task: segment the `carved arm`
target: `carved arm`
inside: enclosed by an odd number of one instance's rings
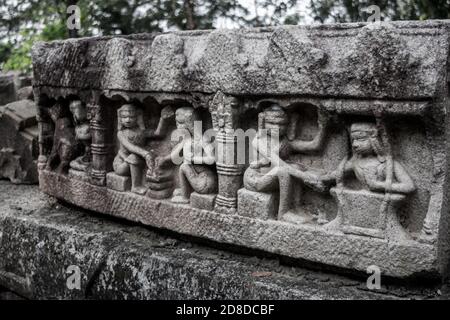
[[[397,181],[393,182],[389,185],[384,181],[369,181],[367,182],[370,189],[372,191],[396,193],[409,194],[416,190],[415,184],[407,172],[401,164],[395,161],[394,164],[394,174]]]
[[[174,117],[175,114],[171,106],[165,106],[161,111],[161,115],[156,130],[147,130],[145,133],[146,137],[151,139],[152,138],[161,138],[165,136],[169,127],[169,123],[170,119]]]
[[[122,145],[125,148],[131,153],[136,154],[140,156],[145,159],[147,159],[152,154],[150,152],[144,149],[129,142],[129,140],[124,136],[122,132],[119,132],[118,135],[118,139],[119,141]]]

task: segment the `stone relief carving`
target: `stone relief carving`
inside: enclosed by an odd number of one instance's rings
[[[117,112],[118,125],[117,134],[119,145],[119,149],[117,154],[114,159],[113,166],[114,171],[118,176],[125,177],[130,177],[131,181],[131,191],[138,194],[145,194],[147,190],[144,185],[144,177],[145,179],[144,171],[146,167],[151,172],[154,168],[155,155],[152,151],[145,148],[147,139],[158,139],[165,131],[164,127],[170,115],[170,109],[163,109],[159,125],[155,131],[147,130],[144,124],[142,111],[132,104],[124,104]],[[125,190],[125,188],[120,189]]]
[[[78,142],[83,146],[83,151],[82,155],[77,158],[70,163],[71,169],[84,172],[88,170],[90,165],[92,156],[91,153],[91,134],[87,110],[85,105],[79,100],[75,100],[70,103],[70,111],[72,114],[75,127],[75,137]]]
[[[244,185],[247,190],[258,192],[279,192],[279,205],[277,219],[296,223],[304,223],[314,220],[308,212],[292,212],[293,204],[302,202],[302,188],[306,186],[323,189],[319,176],[298,163],[288,161],[290,155],[295,152],[304,153],[320,150],[326,136],[327,120],[325,114],[320,114],[319,123],[320,131],[312,141],[304,141],[296,138],[295,133],[298,122],[298,114],[292,114],[290,120],[288,114],[278,104],[274,104],[259,115],[259,123],[258,134],[252,144],[261,156],[258,160],[251,163],[244,175]],[[261,134],[263,129],[267,130],[265,135]],[[242,192],[241,196],[246,197]],[[272,151],[269,146],[273,146]]]
[[[322,176],[323,180],[334,181],[337,185],[330,190],[338,203],[338,216],[325,227],[330,228],[342,228],[344,232],[377,237],[385,237],[386,233],[393,238],[409,239],[410,237],[400,223],[395,210],[401,202],[405,199],[406,195],[415,191],[415,184],[404,167],[392,157],[386,135],[383,143],[376,123],[353,123],[350,128],[350,136],[352,151],[352,156],[343,160],[336,171],[328,175]],[[359,190],[349,189],[344,183],[345,179],[351,172],[362,186]]]
[[[176,110],[176,124],[177,130],[185,130],[185,135],[180,143],[175,146],[170,155],[165,157],[157,158],[156,162],[160,165],[172,161],[174,156],[181,154],[183,161],[179,168],[179,188],[175,189],[171,201],[175,203],[189,203],[192,192],[202,195],[212,195],[211,206],[212,208],[217,188],[217,175],[214,169],[215,160],[214,147],[210,141],[204,141],[203,132],[195,132],[195,121],[201,122],[198,112],[191,107],[183,107]]]
[[[54,132],[52,149],[47,161],[47,169],[55,170],[59,173],[67,173],[69,169],[71,161],[75,159],[79,152],[79,150],[74,133],[75,129],[70,118],[65,109],[60,103],[56,103],[49,111],[50,116],[54,124]]]
[[[341,28],[281,28],[253,31],[181,33],[100,42],[92,41],[77,61],[109,52],[119,52],[112,62],[120,64],[121,73],[107,79],[95,78],[92,90],[81,90],[80,79],[64,79],[64,91],[50,74],[36,74],[40,139],[40,187],[48,193],[89,209],[190,235],[364,272],[370,264],[383,265],[389,275],[403,277],[440,270],[441,251],[437,250],[443,234],[441,228],[449,218],[445,200],[448,196],[446,184],[448,149],[445,129],[448,93],[438,78],[419,78],[417,86],[403,82],[418,70],[429,70],[434,74],[443,74],[448,69],[436,62],[448,60],[446,29],[438,22],[431,33],[429,24],[420,35],[440,48],[427,60],[421,51],[414,51],[413,35],[421,26],[396,25],[383,28],[390,45],[383,44],[372,29],[358,25]],[[66,52],[57,65],[68,64],[70,45],[60,49],[38,44],[35,70],[44,70],[59,49]],[[250,62],[251,75],[268,74],[267,79],[247,79],[233,56]],[[365,63],[365,46],[381,55]],[[254,136],[244,132],[245,142],[239,141],[238,129],[252,131]],[[131,55],[133,62],[127,65],[117,58]],[[271,70],[255,65],[255,60],[266,61]],[[71,174],[73,170],[83,172],[88,179]],[[348,54],[339,55],[344,47],[352,48]],[[115,68],[99,65],[110,74]],[[255,48],[261,49],[256,58],[251,58]],[[195,127],[196,120],[202,123],[202,130]],[[245,157],[240,163],[238,153],[242,151]],[[167,58],[160,55],[166,51],[171,53]],[[106,48],[104,42],[118,48]],[[372,37],[378,41],[365,44]],[[219,56],[228,44],[227,53]],[[96,64],[91,58],[89,68]]]

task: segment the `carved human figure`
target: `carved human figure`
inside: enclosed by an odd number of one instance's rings
[[[263,192],[270,192],[279,191],[279,197],[278,219],[298,223],[304,223],[312,220],[314,216],[305,212],[291,212],[293,199],[300,204],[302,193],[302,188],[305,184],[311,187],[319,189],[323,187],[316,173],[306,170],[304,166],[289,161],[290,156],[295,152],[306,153],[319,150],[322,146],[326,136],[327,118],[319,112],[319,132],[313,140],[307,141],[295,139],[295,133],[298,120],[298,114],[293,114],[290,122],[288,114],[278,105],[274,103],[270,107],[260,114],[260,123],[258,133],[253,141],[252,145],[261,157],[250,164],[244,175],[244,187],[250,191]]]
[[[79,148],[74,135],[74,129],[71,120],[68,115],[65,114],[64,109],[61,104],[57,103],[49,110],[49,114],[55,126],[52,149],[47,161],[47,170],[51,170],[55,169],[56,172],[62,174],[67,173],[70,163],[79,153]]]
[[[70,163],[70,168],[80,171],[86,171],[89,166],[91,162],[91,134],[89,122],[85,105],[79,100],[75,100],[70,103],[70,110],[72,114],[75,126],[75,136],[76,140],[80,142],[84,149],[82,155]]]
[[[344,180],[352,172],[361,185],[363,189],[372,192],[375,197],[377,193],[392,195],[408,195],[416,190],[414,182],[404,167],[398,162],[392,159],[389,148],[380,138],[380,133],[378,129],[377,124],[368,122],[359,122],[351,124],[350,131],[350,135],[352,151],[351,157],[343,159],[337,169],[331,173],[320,177],[326,183],[337,183],[339,189],[345,189]],[[405,233],[398,220],[395,216],[388,217],[391,228],[395,228],[397,233]],[[336,218],[325,226],[328,228],[335,228],[340,226],[342,217],[338,214]],[[396,197],[400,199],[403,197]]]
[[[366,123],[353,123],[350,128],[350,135],[352,150],[352,157],[349,159],[344,159],[340,164],[338,169],[330,174],[322,176],[323,181],[338,181],[344,178],[349,173],[353,172],[360,183],[368,190],[375,192],[383,192],[407,194],[415,191],[415,186],[413,181],[403,166],[398,162],[391,159],[392,163],[389,164],[390,159],[385,147],[380,140],[378,130],[375,123]],[[391,182],[387,181],[387,175],[388,165],[392,166],[393,174]]]
[[[161,117],[156,131],[146,130],[143,119],[142,111],[132,104],[124,104],[118,111],[118,131],[117,135],[119,143],[119,150],[113,162],[113,169],[116,174],[122,176],[131,176],[132,192],[139,194],[145,194],[146,189],[143,185],[144,176],[144,172],[146,165],[150,170],[154,165],[154,156],[151,151],[146,149],[147,139],[158,138],[165,134],[167,121],[171,116],[172,112],[170,107],[164,108],[161,113]]]
[[[200,194],[212,194],[217,192],[217,175],[214,169],[215,160],[214,145],[209,141],[205,141],[202,132],[194,133],[194,125],[195,121],[201,121],[198,113],[191,107],[183,107],[176,110],[176,126],[179,132],[184,131],[183,138],[179,143],[175,145],[170,154],[156,159],[156,166],[161,167],[165,166],[181,155],[182,162],[179,168],[179,188],[174,190],[171,201],[175,203],[190,203],[190,194],[194,191]],[[194,152],[198,150],[201,152]]]

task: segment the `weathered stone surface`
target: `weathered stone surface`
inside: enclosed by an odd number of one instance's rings
[[[15,86],[14,82],[14,78],[12,75],[0,73],[0,106],[2,106],[11,102],[15,100],[16,98]]]
[[[130,177],[126,177],[120,176],[112,172],[111,172],[107,174],[106,181],[107,187],[114,190],[121,191],[129,191],[131,188],[131,181]]]
[[[33,48],[35,87],[60,87],[105,90],[125,90],[141,92],[198,92],[213,93],[220,91],[235,95],[248,94],[273,95],[288,94],[362,97],[404,99],[432,98],[444,89],[448,46],[448,21],[429,21],[425,22],[398,22],[380,25],[350,24],[319,26],[268,28],[251,30],[175,32],[164,34],[138,35],[123,37],[113,37],[40,43]]]
[[[19,100],[32,99],[32,81],[31,77],[23,74],[19,72],[11,71],[6,73],[0,73],[0,106]]]
[[[278,200],[276,195],[272,193],[262,193],[250,191],[243,188],[238,191],[238,213],[243,216],[246,216],[252,218],[264,220],[272,219],[276,219],[278,210]]]
[[[202,209],[206,210],[210,210],[210,211],[214,209],[214,205],[216,196],[215,194],[209,194],[203,195],[205,194],[199,194],[195,192],[193,192],[190,197],[190,205],[194,208]]]
[[[33,90],[32,86],[26,86],[28,87],[19,88],[21,89],[17,90],[16,96],[17,100],[32,100],[34,99]]]
[[[304,261],[361,272],[371,265],[378,265],[384,274],[399,278],[422,277],[438,278],[447,274],[450,259],[449,208],[449,105],[448,74],[450,21],[429,21],[315,26],[289,26],[265,29],[204,31],[80,39],[37,44],[33,49],[34,87],[40,126],[40,185],[44,192],[88,209],[197,237],[287,256]],[[279,201],[271,220],[255,218],[254,209],[239,210],[238,206],[252,201],[252,193],[242,192],[238,202],[238,190],[243,189],[260,194],[273,193]],[[108,185],[107,176],[112,172],[130,179],[131,191],[117,192]],[[216,195],[213,210],[198,210],[190,198],[192,193]],[[70,164],[81,157],[90,181],[69,178],[67,172]],[[246,157],[256,150],[256,158]],[[200,130],[196,129],[197,120],[202,123]],[[262,218],[268,217],[268,211],[262,211]]]
[[[6,105],[0,113],[0,178],[6,178],[10,180],[14,183],[38,183],[38,178],[36,162],[38,152],[38,137],[37,122],[35,117],[36,111],[34,102],[30,100],[21,100]]]
[[[125,225],[99,218],[86,212],[67,207],[41,194],[35,186],[16,186],[0,180],[0,283],[7,291],[0,289],[0,299],[16,299],[22,297],[31,299],[433,299],[446,298],[444,288],[429,282],[415,283],[392,283],[382,277],[382,287],[378,290],[367,290],[365,276],[360,277],[349,277],[285,265],[283,259],[250,256],[228,252],[170,237],[156,230],[149,230],[133,225]],[[79,268],[81,275],[80,289],[69,289],[67,281],[74,271],[66,272],[70,266]]]
[[[70,178],[73,178],[85,181],[89,181],[90,177],[89,176],[86,172],[82,171],[75,170],[70,168],[68,173]],[[114,184],[111,185],[114,186]]]

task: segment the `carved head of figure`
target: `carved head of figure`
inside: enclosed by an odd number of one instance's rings
[[[262,127],[267,130],[267,135],[273,135],[277,134],[281,137],[284,137],[287,133],[289,122],[289,118],[287,114],[283,108],[278,104],[274,103],[269,108],[264,111],[262,115],[263,117],[263,121],[264,125]]]
[[[139,109],[135,105],[131,104],[126,104],[118,109],[118,130],[120,131],[124,129],[134,129],[139,128],[143,129],[143,124],[142,115]]]
[[[82,123],[87,121],[87,112],[85,107],[83,103],[79,100],[75,100],[70,102],[70,111],[72,114],[76,124]]]
[[[50,117],[55,124],[56,122],[57,124],[58,120],[63,119],[65,118],[70,119],[70,113],[69,115],[66,109],[65,109],[61,103],[57,102],[49,109],[49,113]]]
[[[368,122],[360,122],[358,123],[353,123],[350,128],[350,135],[352,147],[353,154],[361,156],[375,155],[379,157],[383,157],[384,153],[383,147],[381,142],[379,136],[378,130],[376,124]]]
[[[175,117],[177,129],[182,130],[187,130],[192,135],[194,135],[194,125],[195,121],[200,121],[200,118],[198,114],[193,107],[182,107],[178,109],[177,108],[175,115]]]

